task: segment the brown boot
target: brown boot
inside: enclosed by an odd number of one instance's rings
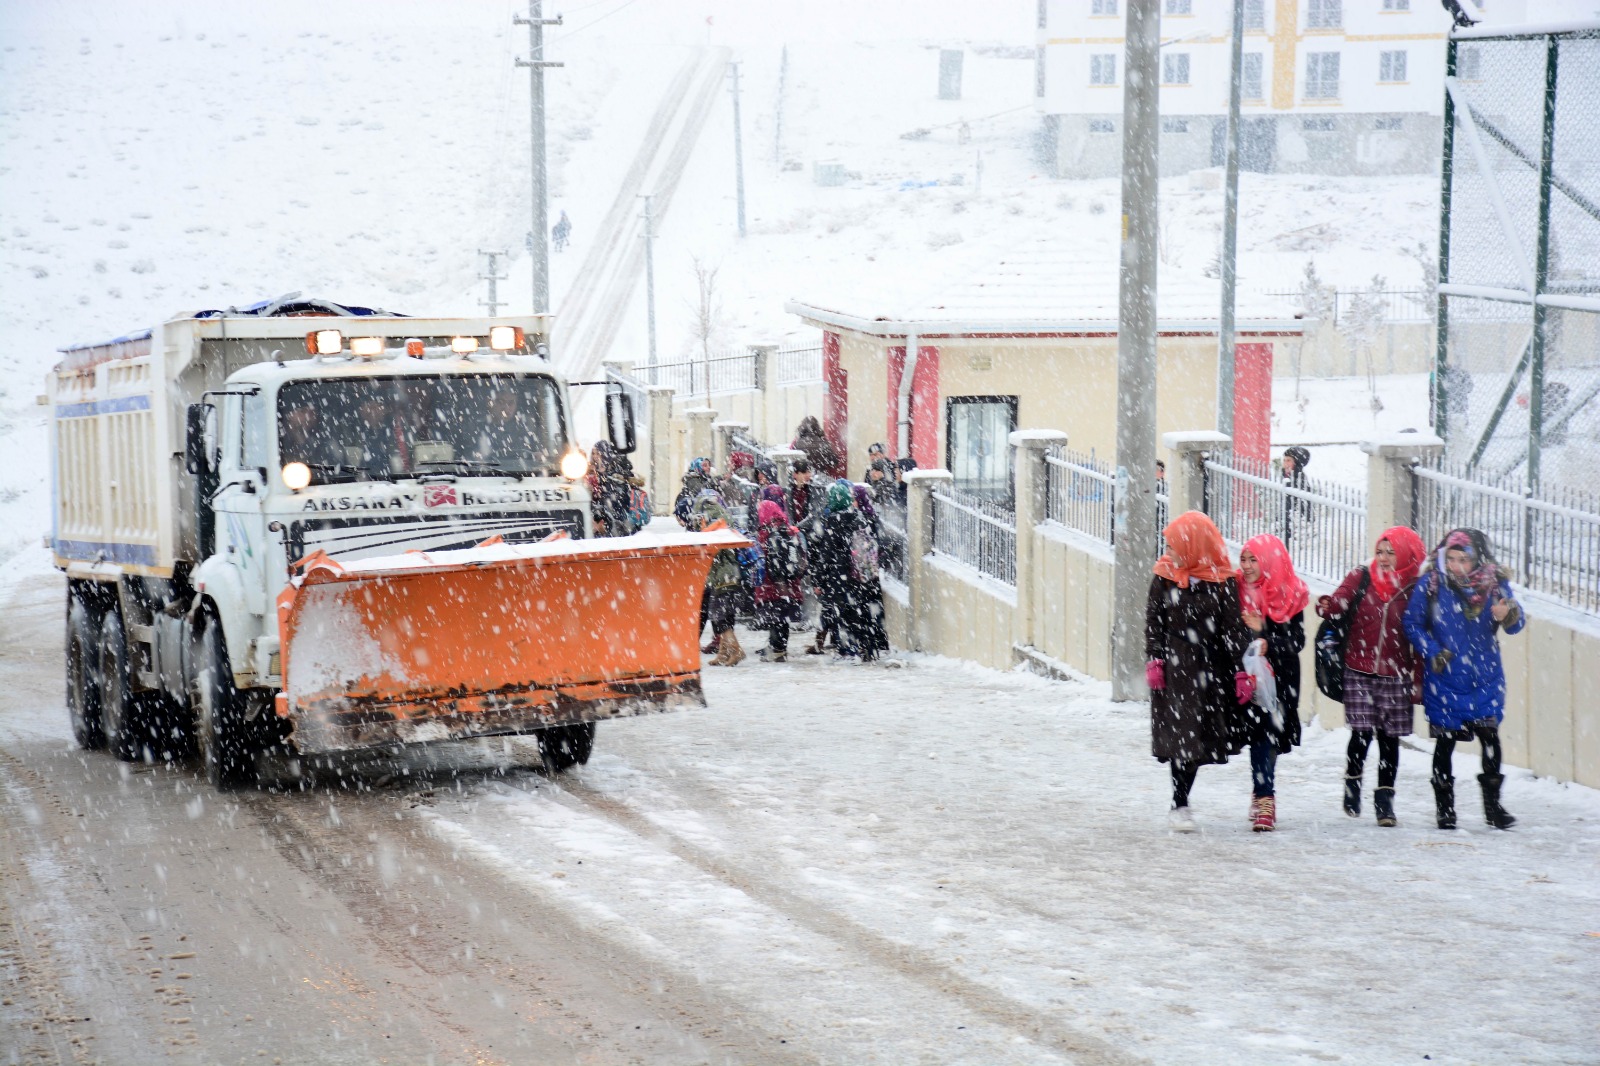
[[[727,666],[736,666],[746,658],[746,654],[739,642],[734,631],[730,629],[723,635],[726,651],[726,660],[721,664]]]
[[[720,634],[716,637],[715,648],[715,657],[710,661],[710,666],[729,666],[729,647],[727,639],[729,634]]]

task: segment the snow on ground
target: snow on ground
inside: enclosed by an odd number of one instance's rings
[[[1339,805],[1345,735],[1311,727],[1306,746],[1280,761],[1280,831],[1254,835],[1246,825],[1249,768],[1243,760],[1202,770],[1193,800],[1204,831],[1191,837],[1168,832],[1166,769],[1149,757],[1147,706],[1111,703],[1105,684],[1060,682],[914,655],[904,668],[834,666],[803,655],[787,666],[755,662],[706,673],[709,709],[602,725],[593,762],[556,782],[525,776],[440,796],[432,810],[437,832],[568,908],[589,931],[651,953],[738,1000],[824,1062],[1041,1062],[1594,1062],[1595,989],[1600,981],[1600,793],[1509,770],[1506,802],[1522,821],[1508,834],[1484,827],[1474,792],[1461,788],[1462,830],[1433,829],[1426,740],[1406,742],[1394,831],[1344,816]],[[1475,764],[1458,758],[1457,779],[1474,786]]]

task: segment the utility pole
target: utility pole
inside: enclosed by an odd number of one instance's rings
[[[650,368],[650,384],[656,384],[657,345],[655,311],[655,296],[653,272],[653,239],[652,196],[648,194],[643,194],[644,207],[643,212],[645,251],[648,344],[648,364]]]
[[[739,86],[739,65],[735,62],[730,64],[732,79],[732,88],[736,174],[738,235],[743,238],[746,234],[744,175],[743,168]]]
[[[1159,0],[1127,0],[1122,177],[1122,231],[1119,305],[1116,444],[1118,465],[1114,515],[1113,700],[1138,700],[1145,697],[1143,632],[1145,604],[1157,542],[1154,490],[1156,388],[1159,131],[1158,90]]]
[[[775,124],[774,147],[774,166],[781,172],[783,164],[782,151],[784,110],[788,61],[786,43],[782,49],[781,53]]]
[[[488,281],[488,299],[479,303],[487,309],[489,317],[496,317],[498,308],[501,304],[497,297],[497,281],[505,279],[507,275],[499,273],[497,269],[497,258],[508,254],[504,251],[497,251],[479,250],[479,254],[487,258],[487,270],[479,275],[480,280]]]
[[[1221,302],[1220,310],[1217,379],[1217,431],[1232,438],[1234,430],[1236,364],[1236,330],[1237,244],[1243,14],[1243,0],[1232,0],[1231,74],[1226,134],[1223,234],[1223,245],[1220,256]]]
[[[514,24],[529,26],[529,58],[516,58],[515,65],[530,70],[530,106],[532,158],[531,199],[532,222],[531,243],[533,313],[547,313],[550,309],[549,286],[549,239],[545,130],[544,67],[562,67],[563,63],[545,61],[543,57],[543,30],[545,25],[561,25],[562,18],[548,19],[542,18],[542,0],[529,0],[529,16],[512,15]]]

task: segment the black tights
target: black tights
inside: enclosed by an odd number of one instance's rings
[[[1399,756],[1399,738],[1378,730],[1377,735],[1379,755],[1378,788],[1394,788],[1396,780]],[[1352,729],[1347,749],[1347,777],[1358,779],[1362,777],[1366,758],[1374,734],[1374,730]]]
[[[1183,808],[1188,806],[1189,794],[1195,780],[1199,764],[1174,760],[1170,764],[1170,769],[1173,791],[1173,808]]]
[[[1486,775],[1498,777],[1501,769],[1501,749],[1497,727],[1471,726],[1469,730],[1480,743],[1482,772]],[[1433,774],[1436,781],[1453,781],[1452,759],[1456,741],[1454,736],[1446,736],[1436,739],[1433,763]]]

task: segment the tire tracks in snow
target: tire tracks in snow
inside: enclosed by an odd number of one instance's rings
[[[578,781],[562,778],[557,785],[558,792],[765,906],[782,913],[812,932],[861,952],[877,964],[936,993],[958,999],[971,1011],[993,1023],[1067,1055],[1076,1063],[1098,1066],[1135,1066],[1149,1061],[1064,1023],[1059,1016],[1019,1002],[950,968],[945,962],[929,952],[892,939],[705,850],[662,827],[636,809]]]

